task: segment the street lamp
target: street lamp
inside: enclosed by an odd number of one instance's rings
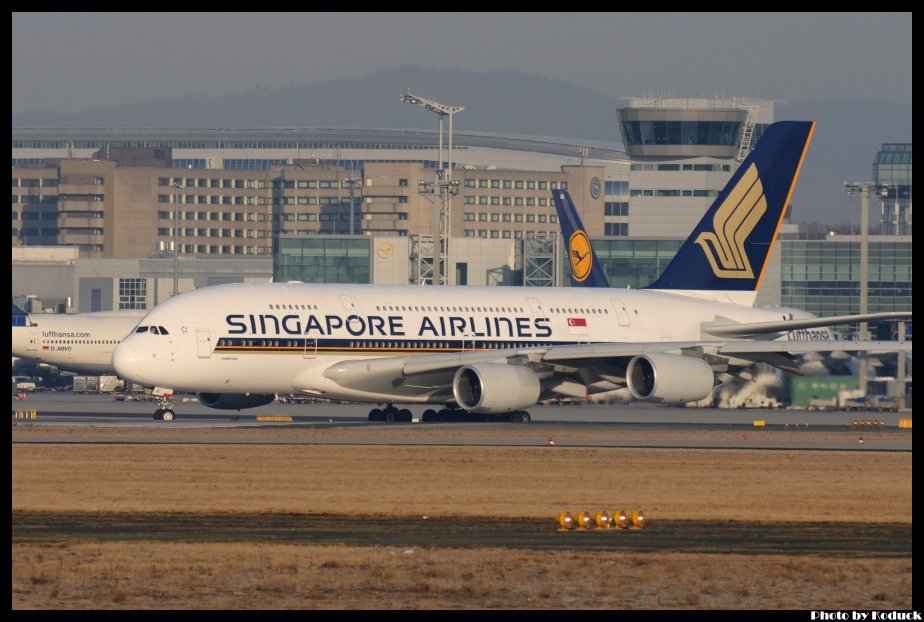
[[[449,256],[449,244],[451,217],[451,197],[458,193],[457,182],[454,187],[451,180],[452,164],[452,138],[453,116],[457,113],[463,111],[465,107],[447,105],[414,95],[409,91],[401,97],[401,102],[418,105],[439,115],[438,158],[437,181],[442,199],[438,216],[439,258],[434,257],[434,267],[437,271],[435,275],[435,282],[441,284],[448,284]],[[445,116],[449,116],[448,137],[448,151],[445,170],[443,166],[443,120]]]
[[[871,182],[844,182],[845,190],[848,197],[859,196],[861,213],[860,218],[860,304],[859,314],[868,314],[869,230],[869,202],[870,194],[875,191],[878,195],[888,191],[888,185],[881,185]],[[859,389],[866,395],[868,384],[868,358],[866,352],[861,352],[859,360]],[[864,321],[860,323],[859,339],[865,341],[869,340],[868,323]]]

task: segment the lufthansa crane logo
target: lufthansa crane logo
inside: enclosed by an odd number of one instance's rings
[[[394,249],[392,244],[388,242],[381,242],[377,247],[376,252],[377,256],[383,259],[391,259],[394,253]]]
[[[592,265],[592,258],[590,242],[586,234],[583,230],[576,230],[570,238],[568,248],[570,264],[573,278],[578,282],[582,282],[587,279],[591,271]]]
[[[767,209],[767,202],[756,166],[752,163],[718,209],[713,218],[713,231],[700,233],[695,242],[702,247],[716,277],[721,278],[754,278],[754,273],[744,247],[745,242]]]

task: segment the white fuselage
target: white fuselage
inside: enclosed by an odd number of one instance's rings
[[[37,362],[54,366],[62,370],[80,373],[99,374],[113,372],[112,355],[119,342],[134,329],[146,312],[146,310],[70,314],[29,314],[25,326],[12,326],[12,354],[17,357],[31,359]]]
[[[342,387],[324,374],[339,362],[388,357],[399,359],[426,354],[525,348],[597,342],[620,343],[716,341],[701,329],[703,324],[716,321],[759,322],[787,319],[777,312],[650,291],[579,288],[470,287],[280,284],[234,284],[206,288],[182,294],[151,311],[117,349],[113,360],[120,377],[151,386],[170,387],[177,391],[232,393],[281,393],[304,392],[339,399],[427,403],[431,397],[425,392],[413,396],[379,389],[374,391]]]

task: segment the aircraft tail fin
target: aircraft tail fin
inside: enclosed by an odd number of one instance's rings
[[[647,288],[704,298],[729,300],[740,303],[753,304],[815,128],[815,122],[786,121],[772,124],[765,131],[754,149],[743,162],[659,278]]]
[[[28,313],[19,307],[15,303],[11,303],[12,307],[11,316],[11,320],[12,326],[28,326],[29,324]]]
[[[588,236],[568,191],[556,189],[552,191],[552,195],[566,247],[570,269],[569,274],[572,286],[581,287],[610,287],[602,266],[593,250]]]

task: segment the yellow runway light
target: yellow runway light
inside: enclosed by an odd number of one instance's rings
[[[573,529],[574,525],[574,520],[570,512],[562,512],[557,518],[557,522],[562,530],[568,530]]]
[[[590,529],[593,525],[593,518],[589,511],[577,512],[576,523],[577,528],[582,529]]]
[[[612,515],[611,523],[613,527],[618,528],[626,528],[629,523],[629,516],[627,512],[623,510],[619,510]]]
[[[644,527],[646,523],[645,513],[640,509],[633,511],[630,518],[631,520],[632,527],[636,529],[640,529]]]
[[[595,515],[595,522],[597,527],[602,529],[606,529],[610,528],[612,520],[608,512],[604,510],[598,510]]]

